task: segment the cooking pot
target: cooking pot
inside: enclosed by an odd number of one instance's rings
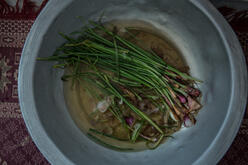
[[[159,0],[155,1],[149,0],[68,0],[64,1],[58,0],[50,0],[36,20],[28,36],[23,50],[19,69],[18,90],[21,109],[28,130],[38,148],[51,164],[64,165],[86,164],[91,165],[107,165],[111,164],[126,165],[140,164],[145,165],[160,165],[165,164],[172,165],[213,164],[217,163],[227,150],[234,138],[239,128],[245,109],[247,97],[247,75],[245,61],[240,45],[233,31],[224,19],[208,0]],[[66,106],[63,91],[63,83],[60,78],[63,74],[63,70],[56,70],[52,68],[53,62],[40,62],[35,59],[39,57],[46,57],[52,55],[56,48],[64,42],[57,32],[69,33],[80,28],[82,24],[78,16],[85,20],[97,20],[102,13],[104,13],[103,22],[114,20],[140,20],[151,24],[163,34],[167,36],[179,49],[190,68],[191,75],[204,81],[199,86],[203,94],[202,101],[203,107],[197,116],[197,124],[190,128],[184,128],[173,135],[175,139],[170,139],[155,150],[146,150],[138,152],[120,152],[106,148],[90,140],[77,126],[73,121]]]

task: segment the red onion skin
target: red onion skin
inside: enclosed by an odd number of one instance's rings
[[[199,97],[201,93],[200,90],[193,88],[189,87],[187,90],[188,94],[194,97]]]
[[[134,122],[134,118],[131,116],[129,117],[125,117],[125,119],[126,123],[130,126],[132,126]]]
[[[188,101],[187,100],[184,96],[178,95],[178,97],[181,103],[184,104]]]
[[[189,96],[187,97],[188,103],[189,111],[196,110],[200,108],[201,106],[197,101],[193,99]]]

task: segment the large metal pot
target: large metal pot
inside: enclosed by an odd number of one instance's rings
[[[208,1],[204,0],[162,0],[158,1],[144,0],[93,0],[89,1],[83,0],[50,0],[35,22],[28,36],[23,51],[19,71],[18,88],[21,110],[28,129],[35,143],[50,163],[61,165],[85,164],[90,165],[128,164],[159,165],[166,164],[170,165],[179,164],[187,165],[196,164],[216,164],[225,153],[232,142],[239,128],[245,109],[247,94],[247,77],[245,61],[238,41],[234,33],[224,19]],[[63,94],[63,85],[60,79],[62,71],[52,70],[52,63],[47,62],[41,63],[36,61],[36,57],[43,57],[51,55],[57,46],[64,42],[57,32],[63,32],[67,33],[75,30],[81,26],[81,22],[75,16],[82,16],[86,19],[95,19],[104,11],[106,21],[114,19],[137,19],[151,23],[162,32],[168,35],[171,40],[177,45],[190,67],[192,75],[204,81],[200,86],[203,93],[202,103],[203,107],[197,117],[197,123],[193,128],[183,129],[174,135],[175,139],[169,140],[156,150],[148,150],[140,152],[119,152],[105,148],[92,141],[80,131],[71,118],[66,107]]]

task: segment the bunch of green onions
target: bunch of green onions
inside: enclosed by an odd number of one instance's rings
[[[199,109],[199,106],[195,107],[196,100],[200,95],[200,91],[194,87],[194,84],[200,81],[170,66],[152,51],[147,51],[134,44],[116,33],[106,28],[100,23],[89,21],[90,27],[85,26],[82,30],[78,31],[76,37],[61,34],[67,41],[57,49],[53,56],[37,59],[39,60],[58,61],[59,63],[53,66],[56,68],[72,68],[73,72],[62,77],[62,80],[70,79],[89,82],[94,85],[109,96],[112,96],[112,103],[109,109],[124,126],[131,131],[130,141],[134,142],[139,138],[145,140],[150,144],[150,148],[154,149],[161,143],[164,138],[169,136],[164,130],[168,128],[159,125],[154,121],[143,111],[134,105],[131,96],[141,100],[145,97],[150,99],[150,101],[159,107],[159,111],[164,112],[169,111],[172,118],[177,124],[182,124],[186,118],[194,122],[194,116],[190,113]],[[142,120],[136,123],[131,123],[123,116],[122,109],[118,108],[115,100],[121,101]],[[155,139],[142,136],[141,129],[144,123],[148,124],[154,127],[159,134]],[[116,149],[124,149],[107,144],[92,134],[98,134],[112,138],[116,138],[94,129],[89,129],[89,136],[109,147]],[[83,71],[79,68],[86,65],[89,70]]]

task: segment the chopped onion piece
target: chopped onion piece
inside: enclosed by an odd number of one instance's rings
[[[98,102],[96,107],[95,110],[98,110],[103,113],[107,110],[111,103],[112,99],[111,95],[110,97],[109,95],[106,99]]]
[[[188,103],[189,111],[199,110],[197,109],[201,108],[201,106],[197,101],[193,99],[189,96],[186,98],[188,99]]]
[[[185,104],[187,101],[185,97],[181,95],[178,95],[178,97],[181,103]]]
[[[96,109],[103,113],[108,109],[109,105],[109,103],[105,100],[98,102],[98,105],[97,103]]]
[[[199,89],[198,91],[198,89],[189,87],[187,90],[189,92],[187,93],[194,97],[199,97],[201,93]]]
[[[129,117],[125,117],[125,119],[126,123],[130,126],[132,126],[134,122],[134,118],[131,116]]]
[[[192,127],[194,125],[190,119],[188,115],[185,115],[183,119],[184,119],[184,126],[187,127]]]

